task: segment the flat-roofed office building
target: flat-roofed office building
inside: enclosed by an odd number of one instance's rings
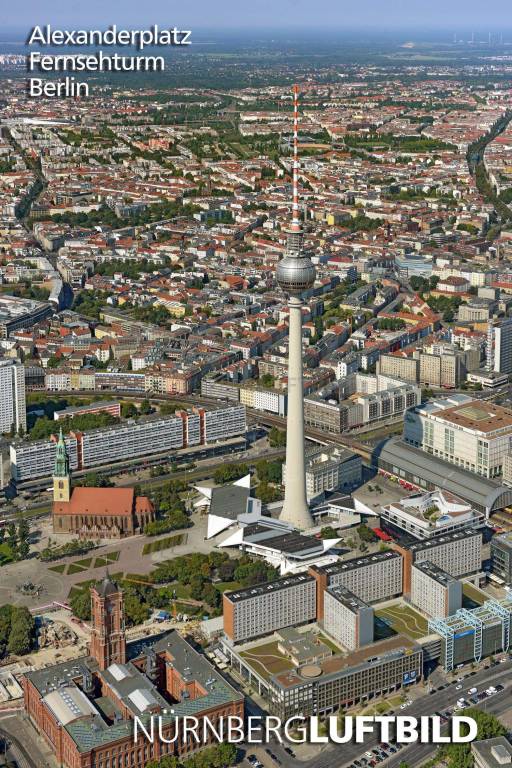
[[[464,395],[457,394],[447,398],[441,398],[413,408],[405,415],[403,435],[405,442],[450,463],[487,478],[502,476],[504,458],[509,451],[512,438],[512,410],[481,400],[475,400]]]

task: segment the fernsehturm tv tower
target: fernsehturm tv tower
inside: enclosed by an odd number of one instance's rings
[[[311,288],[315,279],[315,268],[304,248],[304,232],[299,216],[298,187],[298,86],[294,86],[293,184],[292,224],[287,231],[287,242],[285,254],[277,268],[277,281],[282,290],[288,295],[289,317],[288,384],[288,401],[285,498],[280,518],[291,523],[300,529],[310,528],[313,524],[306,495],[303,393],[302,326],[302,295],[305,290]]]

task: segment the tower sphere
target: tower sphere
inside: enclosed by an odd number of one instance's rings
[[[294,256],[286,255],[278,262],[276,273],[277,282],[282,290],[291,295],[299,294],[313,286],[315,279],[316,271],[314,266],[309,257],[304,255]]]

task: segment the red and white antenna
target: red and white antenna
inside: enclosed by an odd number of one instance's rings
[[[298,152],[298,108],[299,110],[298,99],[299,89],[298,85],[294,85],[293,89],[294,99],[293,137],[293,194],[292,217],[292,230],[297,231],[301,231],[301,225],[299,215],[298,184],[298,173],[299,169]]]

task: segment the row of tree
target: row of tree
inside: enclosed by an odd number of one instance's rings
[[[13,560],[18,561],[26,558],[29,553],[29,524],[26,519],[21,518],[16,526],[15,522],[11,522],[6,528],[0,528],[0,544],[5,544],[8,550],[6,560]]]
[[[0,607],[0,657],[2,658],[9,654],[22,655],[26,654],[33,648],[35,640],[35,623],[34,618],[26,607],[15,606],[7,604]]]
[[[236,745],[229,743],[221,743],[204,749],[185,759],[180,759],[174,756],[165,756],[149,763],[146,768],[227,768],[235,763],[236,757]]]

